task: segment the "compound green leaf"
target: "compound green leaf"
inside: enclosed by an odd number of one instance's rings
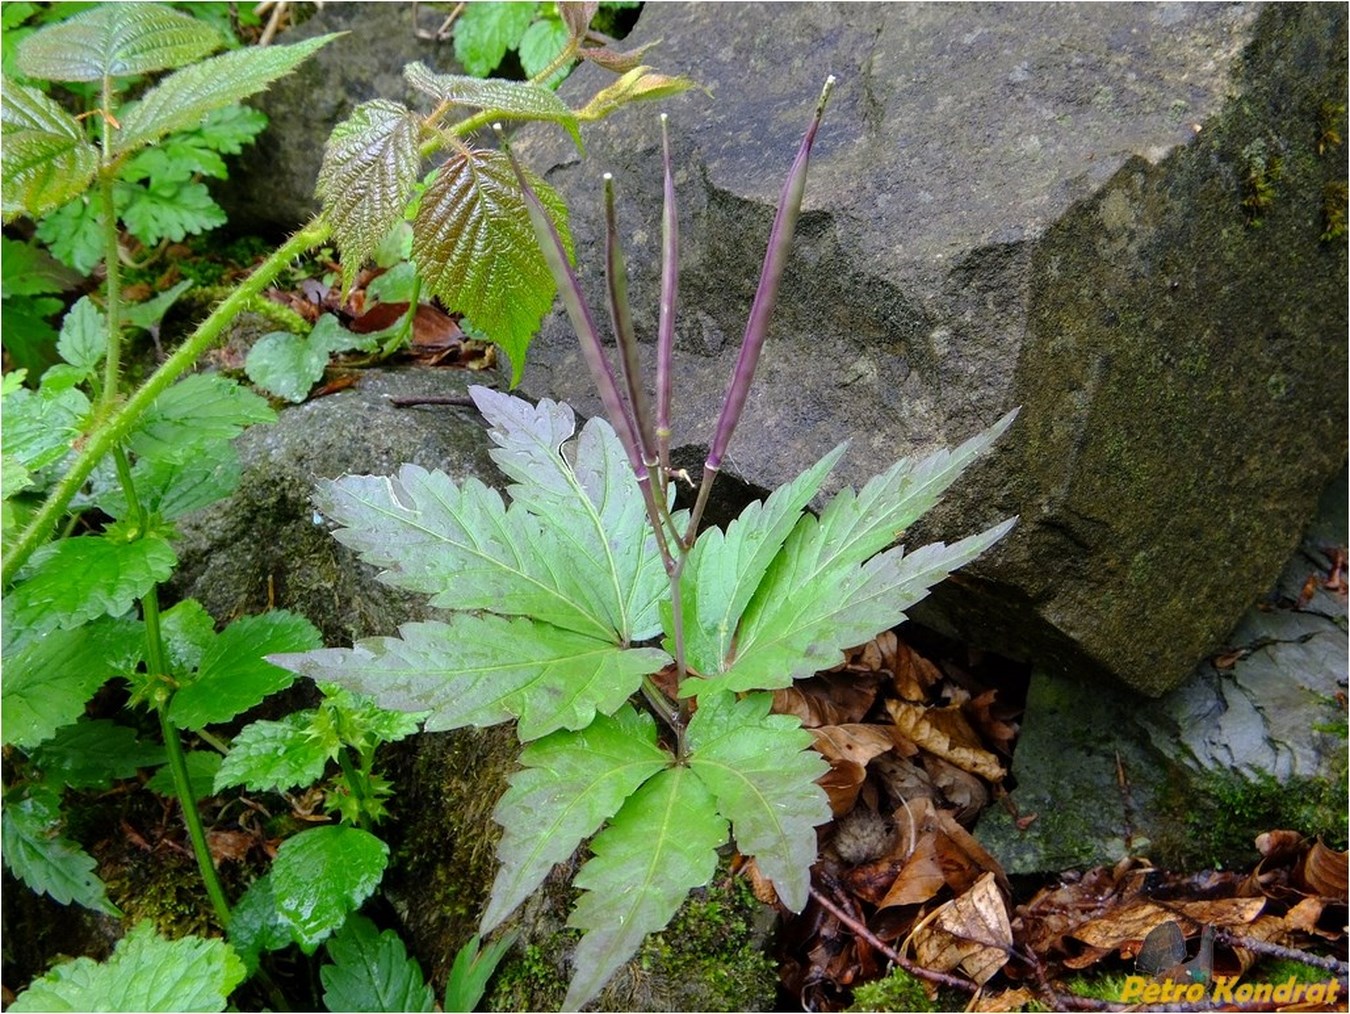
[[[339,35],[329,33],[291,45],[240,48],[184,68],[167,77],[152,88],[137,102],[128,106],[120,116],[121,128],[114,137],[113,153],[129,151],[154,141],[174,131],[199,127],[206,115],[263,90],[275,80],[291,72],[296,66]]]
[[[828,798],[816,780],[830,769],[822,757],[809,749],[813,739],[794,716],[768,714],[773,696],[759,693],[740,700],[729,694],[705,695],[689,726],[690,766],[715,796],[721,813],[730,818],[739,852],[755,856],[759,870],[773,882],[780,899],[791,911],[801,911],[808,898],[811,866],[817,855],[816,827],[832,818]]]
[[[430,712],[424,727],[428,731],[494,724],[517,717],[522,740],[534,739],[561,728],[582,729],[598,714],[613,713],[641,684],[642,677],[660,670],[670,660],[665,653],[653,648],[623,649],[613,643],[527,619],[457,613],[447,622],[409,623],[400,628],[400,637],[365,638],[350,649],[334,648],[271,657],[272,662],[319,682],[330,682],[371,697],[384,709],[406,712]]]
[[[77,789],[108,789],[115,780],[134,777],[140,767],[153,767],[165,762],[163,746],[141,743],[134,729],[103,719],[79,720],[65,726],[32,753],[33,762],[43,773],[48,784],[60,784]]]
[[[646,935],[664,928],[691,890],[708,884],[716,870],[717,850],[727,840],[727,822],[718,814],[715,799],[701,780],[687,767],[670,767],[658,773],[639,788],[592,843],[593,856],[574,878],[574,886],[583,890],[567,924],[586,932],[573,953],[574,974],[562,1007],[566,1010],[578,1010],[596,995],[616,970],[637,951]]]
[[[156,246],[165,239],[180,243],[185,238],[223,225],[227,219],[224,211],[215,202],[203,183],[179,183],[157,184],[149,187],[118,181],[117,186],[120,215],[130,233],[148,247]]]
[[[88,297],[84,296],[73,305],[63,319],[56,350],[63,360],[88,375],[93,374],[106,353],[108,337],[106,317]]]
[[[149,533],[133,541],[107,536],[85,536],[65,539],[46,545],[33,554],[25,570],[27,576],[4,597],[5,621],[39,635],[61,628],[75,627],[104,615],[120,616],[156,584],[169,578],[178,560],[167,540],[160,533]]]
[[[369,832],[347,826],[329,825],[308,830],[287,839],[279,848],[270,873],[277,913],[305,954],[312,954],[320,943],[341,927],[348,914],[355,911],[378,886],[388,860],[388,846]]]
[[[348,281],[371,255],[397,222],[401,221],[418,179],[421,162],[419,151],[420,120],[405,107],[395,102],[379,99],[358,105],[350,117],[334,129],[325,147],[316,190],[342,255]]]
[[[92,910],[115,916],[122,914],[107,898],[105,885],[95,874],[96,861],[78,845],[60,836],[61,820],[56,797],[43,795],[33,795],[19,801],[7,800],[0,815],[0,851],[5,865],[19,879],[38,894],[46,894],[61,904],[77,903]],[[67,1006],[68,1010],[93,1009]],[[37,1010],[62,1008],[32,1007]]]
[[[536,5],[526,3],[498,2],[490,1],[470,4],[462,12],[455,25],[454,44],[455,57],[468,73],[478,77],[487,77],[501,62],[507,50],[515,46],[535,17]]]
[[[3,679],[0,683],[0,713],[3,717],[3,743],[30,750],[82,715],[87,702],[102,684],[114,676],[132,671],[138,661],[143,632],[138,623],[106,619],[68,629],[58,629],[28,641],[13,651],[6,647]]]
[[[54,101],[36,89],[6,80],[0,94],[0,132],[5,152],[2,201],[5,220],[22,213],[35,218],[59,207],[85,191],[98,167],[98,151],[86,140],[82,127]]]
[[[55,389],[49,386],[36,391],[24,386],[5,394],[3,400],[4,425],[0,432],[0,442],[5,453],[10,455],[30,470],[39,471],[60,462],[70,452],[72,444],[80,435],[83,423],[91,408],[88,398],[75,388]]]
[[[691,552],[681,581],[685,645],[689,664],[700,673],[717,673],[730,651],[738,622],[759,584],[807,505],[845,450],[842,444],[791,482],[775,490],[765,501],[754,501],[723,531],[713,526],[702,533]]]
[[[514,482],[507,488],[514,504],[524,508],[564,536],[575,547],[577,562],[586,569],[578,576],[582,586],[594,590],[597,608],[602,609],[619,641],[646,640],[659,631],[658,601],[669,585],[648,521],[644,499],[618,438],[608,423],[598,417],[588,421],[575,442],[575,417],[570,407],[545,398],[536,404],[479,386],[472,386],[469,393],[490,426],[489,436],[497,446],[489,452],[495,463]]]
[[[103,256],[101,203],[88,196],[77,196],[42,217],[37,226],[36,235],[60,261],[82,274],[89,274],[101,261]]]
[[[434,995],[415,960],[409,956],[403,942],[393,930],[379,931],[371,921],[361,916],[353,916],[347,920],[340,933],[328,940],[326,947],[331,963],[323,965],[320,970],[326,1009],[332,1011],[376,1011],[427,1012],[434,1009]]]
[[[294,677],[292,673],[265,660],[264,656],[280,652],[298,652],[317,648],[322,642],[322,636],[306,618],[283,610],[273,610],[259,615],[243,617],[226,627],[205,650],[195,679],[177,691],[170,706],[169,719],[182,729],[196,730],[212,723],[226,721],[260,702],[266,696],[290,685]]]
[[[520,380],[526,348],[546,312],[551,308],[556,288],[530,222],[524,198],[507,157],[498,151],[475,150],[456,153],[440,167],[420,202],[414,222],[413,257],[430,292],[467,316],[507,353],[513,365],[513,385]],[[539,177],[527,173],[528,181],[543,204],[570,255],[571,241],[566,224],[566,208],[556,192]]]
[[[315,783],[322,777],[328,761],[336,756],[339,745],[335,738],[328,742],[312,734],[313,710],[286,715],[279,721],[259,720],[248,725],[235,737],[214,781],[215,792],[238,784],[259,792],[286,790]]]
[[[171,941],[159,936],[148,919],[139,923],[119,942],[108,961],[100,963],[86,957],[60,964],[21,993],[9,1009],[13,1011],[91,1011],[96,1010],[162,1012],[224,1011],[229,993],[246,977],[245,967],[232,948],[222,940],[209,940],[190,935]]]
[[[598,639],[615,640],[615,634],[604,610],[595,604],[596,590],[577,576],[584,572],[574,549],[521,507],[504,508],[500,495],[472,476],[458,486],[448,476],[408,464],[393,476],[349,476],[320,483],[315,501],[326,516],[342,526],[333,535],[382,571],[380,579],[392,585],[429,593],[433,606],[465,610],[487,610],[504,615],[524,615]]]
[[[580,151],[582,146],[576,118],[570,109],[551,89],[535,84],[498,78],[483,78],[461,75],[435,74],[420,62],[413,62],[404,68],[405,79],[416,89],[438,100],[489,111],[498,119],[553,121],[563,126],[573,138]],[[561,39],[566,40],[565,28]]]
[[[57,81],[98,81],[105,77],[127,77],[190,64],[224,45],[224,38],[214,29],[188,14],[177,12],[164,5],[148,3],[99,4],[64,21],[45,27],[22,41],[17,52],[18,67],[25,76]]]
[[[510,776],[510,786],[497,805],[493,816],[505,830],[498,848],[500,865],[479,930],[485,933],[493,929],[541,884],[555,864],[567,860],[584,838],[594,833],[644,782],[673,762],[670,754],[658,745],[653,718],[624,704],[611,717],[599,716],[588,727],[574,732],[556,732],[529,745],[519,758],[523,769]]]
[[[234,439],[250,424],[275,421],[276,416],[265,400],[234,381],[218,375],[194,374],[171,386],[154,401],[129,439],[130,449],[142,457],[180,460],[198,454],[204,447]]]

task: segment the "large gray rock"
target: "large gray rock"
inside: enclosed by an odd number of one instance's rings
[[[709,86],[668,102],[681,205],[682,287],[677,360],[677,442],[699,462],[739,344],[778,190],[826,73],[840,77],[813,159],[804,213],[759,378],[730,455],[730,468],[757,487],[782,483],[842,439],[853,442],[837,478],[856,485],[895,459],[965,438],[1016,404],[1023,414],[989,463],[973,471],[910,540],[965,535],[1012,513],[1020,526],[922,614],[932,623],[1058,672],[1111,673],[1149,695],[1171,690],[1221,644],[1245,608],[1267,588],[1294,546],[1324,484],[1346,456],[1346,243],[1320,238],[1344,203],[1345,8],[1340,5],[832,5],[648,5],[628,43],[662,40],[648,60]],[[655,336],[660,187],[657,110],[637,106],[587,129],[584,161],[556,131],[533,125],[521,132],[518,152],[563,193],[571,208],[580,272],[598,310],[602,305],[599,173],[615,173],[640,335]],[[599,410],[569,327],[559,312],[547,320],[526,371],[524,390]],[[604,75],[585,66],[562,86],[565,99],[590,95]]]

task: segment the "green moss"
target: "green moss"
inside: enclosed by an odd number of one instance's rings
[[[523,948],[520,953],[502,964],[493,980],[490,997],[491,1009],[508,1011],[542,1009],[559,1009],[565,997],[566,981],[558,967],[558,957],[565,939],[549,940],[543,945],[531,944]],[[565,931],[556,936],[576,938],[577,934],[571,931]]]
[[[878,1011],[887,1012],[902,1011],[931,1012],[939,1009],[929,997],[923,981],[901,968],[895,967],[887,977],[857,987],[854,991],[854,1001],[848,1011]]]
[[[1086,974],[1071,977],[1064,982],[1064,991],[1075,996],[1115,1003],[1119,1002],[1126,983],[1126,976],[1122,974]]]

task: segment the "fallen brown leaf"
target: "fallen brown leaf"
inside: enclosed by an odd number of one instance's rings
[[[1321,897],[1337,899],[1343,902],[1347,899],[1347,884],[1350,873],[1350,853],[1330,849],[1319,840],[1313,843],[1302,863],[1297,881]]]
[[[995,755],[984,748],[959,707],[926,707],[903,701],[889,700],[887,708],[901,733],[924,749],[994,783],[1002,782],[1006,773]]]
[[[994,875],[990,873],[981,878],[970,890],[940,907],[915,930],[913,937],[917,962],[923,967],[948,973],[958,967],[977,984],[983,985],[1008,962],[1013,941],[1006,903]]]

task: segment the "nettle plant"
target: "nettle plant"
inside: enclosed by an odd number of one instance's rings
[[[575,1010],[593,998],[648,934],[665,927],[690,891],[710,882],[721,849],[732,837],[794,912],[807,903],[818,826],[831,816],[818,779],[828,768],[795,717],[771,713],[772,691],[837,663],[843,650],[897,624],[930,586],[1001,538],[1012,520],[948,546],[937,542],[910,553],[893,542],[1011,422],[1012,414],[953,451],[897,463],[861,489],[838,492],[817,517],[803,512],[845,450],[839,447],[721,530],[699,531],[699,520],[746,398],[785,265],[805,185],[808,159],[833,78],[829,80],[805,135],[778,207],[760,283],[692,511],[676,511],[668,447],[678,248],[674,188],[666,141],[661,300],[654,409],[640,380],[610,180],[606,180],[608,297],[624,384],[616,378],[548,207],[513,159],[510,164],[610,418],[589,420],[577,433],[572,409],[545,399],[536,405],[478,386],[470,393],[490,426],[493,459],[509,480],[509,503],[482,483],[408,465],[392,476],[350,476],[321,484],[316,500],[342,542],[381,569],[382,581],[428,594],[433,605],[454,611],[448,621],[405,624],[397,636],[367,639],[353,646],[270,656],[288,669],[371,696],[385,708],[426,714],[427,731],[514,721],[525,749],[494,815],[503,828],[498,872],[480,929],[496,927],[588,838],[591,856],[573,880],[581,892],[568,924],[582,931],[565,1006]]]

